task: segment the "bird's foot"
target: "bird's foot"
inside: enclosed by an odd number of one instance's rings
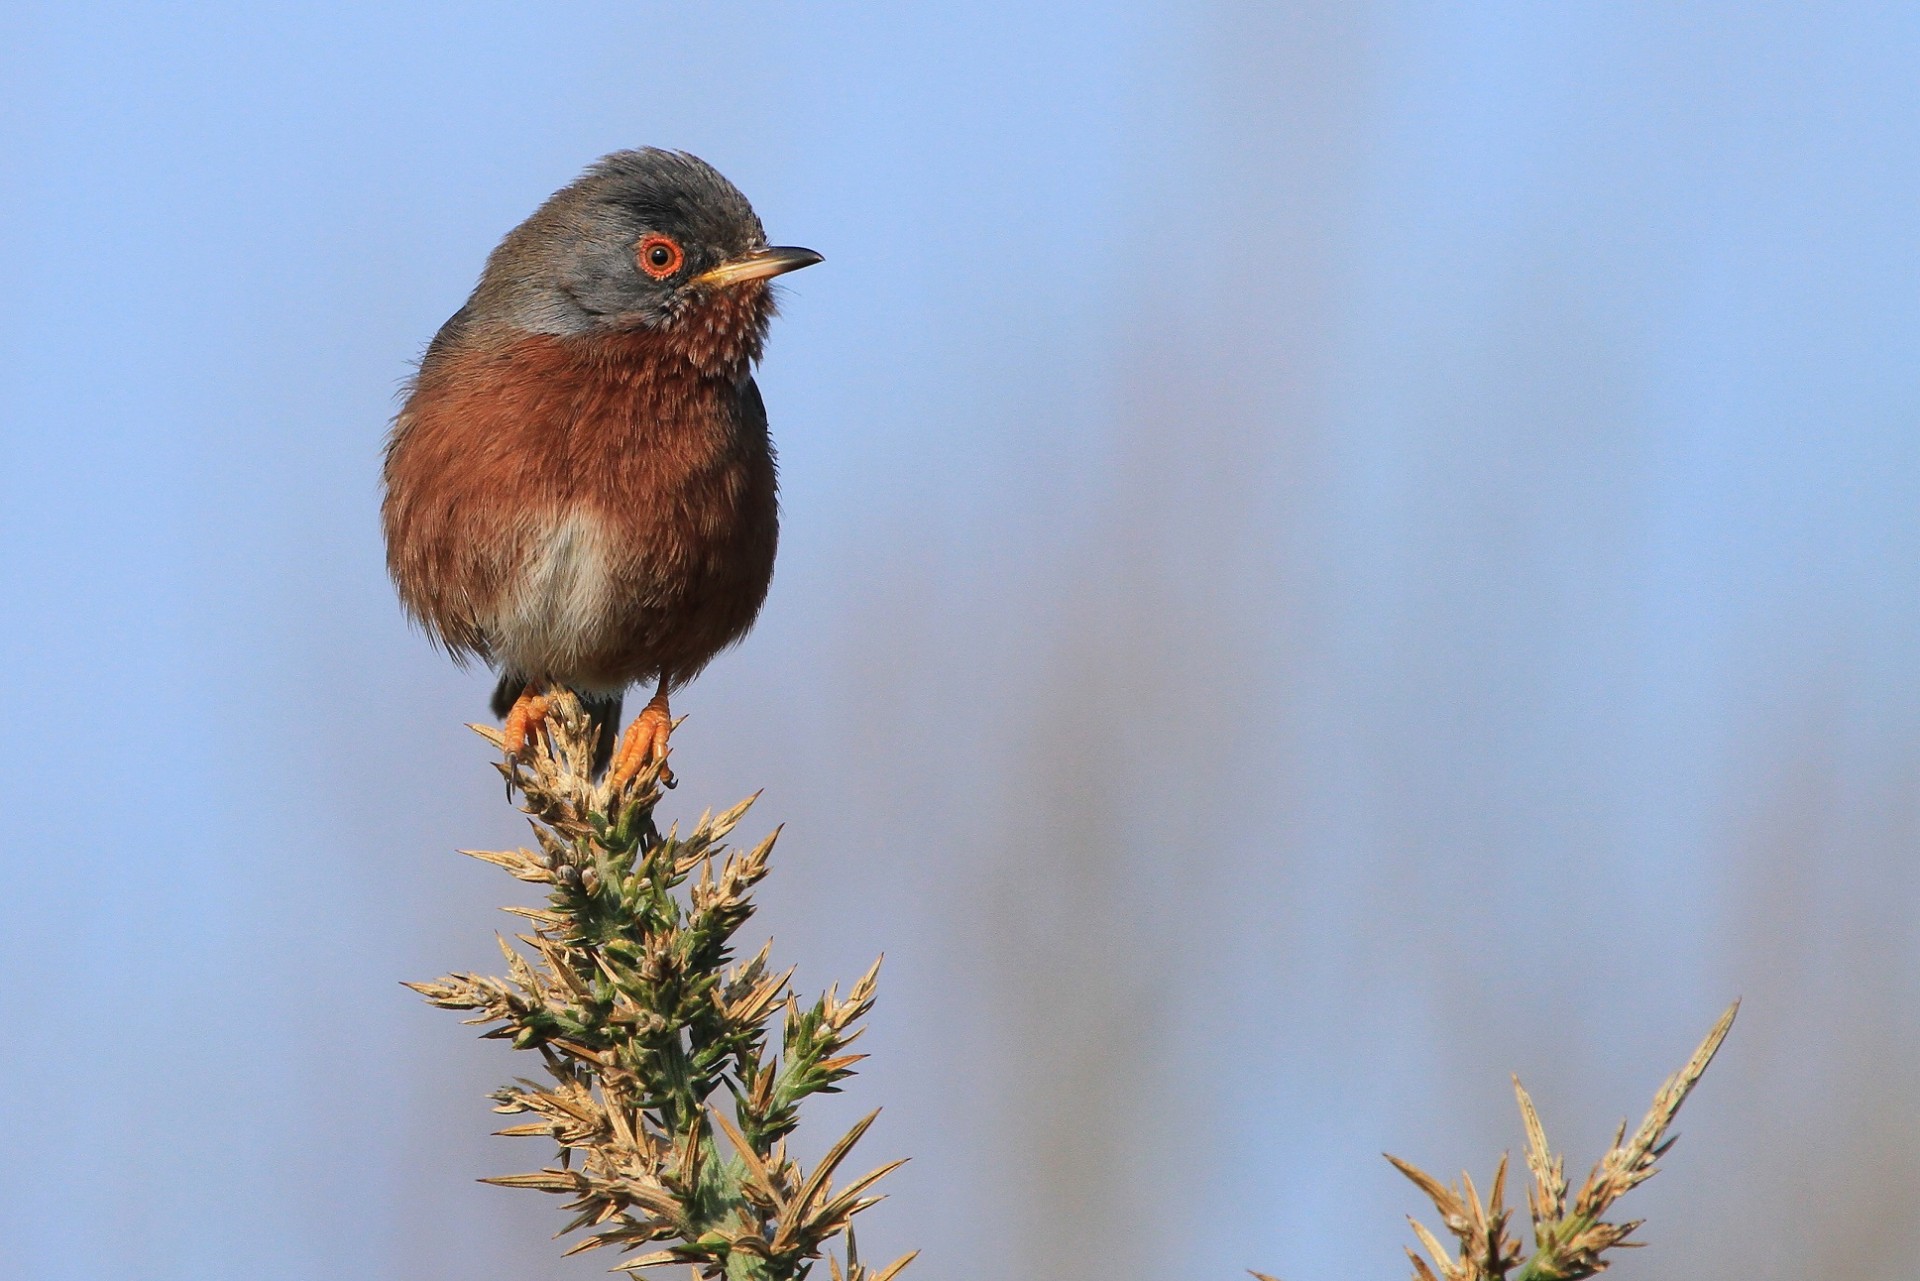
[[[538,735],[543,729],[552,705],[551,696],[541,693],[536,685],[530,683],[508,711],[503,730],[503,747],[510,769],[525,757]]]
[[[669,748],[669,737],[674,724],[666,697],[663,692],[651,699],[628,728],[610,771],[612,785],[616,792],[622,790],[644,769],[657,762],[659,783],[664,787],[673,788],[677,782],[666,763]]]

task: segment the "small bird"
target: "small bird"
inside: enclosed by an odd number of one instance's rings
[[[748,199],[707,163],[685,152],[648,148],[609,154],[552,197],[496,246],[473,293],[431,340],[392,429],[385,453],[383,518],[388,567],[406,612],[457,661],[483,660],[501,673],[492,709],[505,719],[505,751],[516,759],[539,730],[555,689],[575,690],[599,729],[596,772],[611,767],[620,784],[655,762],[668,786],[669,696],[751,629],[769,588],[778,538],[775,458],[762,397],[751,376],[775,311],[771,279],[822,260],[812,249],[770,246]],[[657,690],[612,756],[623,690],[644,681]]]

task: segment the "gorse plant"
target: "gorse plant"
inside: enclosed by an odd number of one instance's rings
[[[1578,1194],[1570,1199],[1564,1158],[1552,1151],[1531,1098],[1515,1077],[1514,1086],[1527,1138],[1527,1163],[1533,1180],[1528,1196],[1535,1248],[1522,1262],[1522,1244],[1506,1230],[1510,1213],[1505,1204],[1506,1156],[1501,1157],[1485,1204],[1470,1177],[1463,1173],[1461,1188],[1450,1187],[1409,1163],[1390,1155],[1386,1158],[1430,1197],[1447,1231],[1459,1241],[1459,1254],[1453,1254],[1418,1220],[1408,1220],[1439,1269],[1439,1279],[1423,1259],[1409,1249],[1415,1281],[1505,1281],[1515,1267],[1514,1281],[1579,1281],[1607,1268],[1606,1251],[1640,1244],[1628,1240],[1641,1221],[1609,1222],[1602,1219],[1616,1200],[1657,1173],[1657,1162],[1675,1142],[1666,1132],[1728,1034],[1738,1010],[1738,1001],[1727,1009],[1682,1070],[1664,1082],[1645,1118],[1630,1137],[1623,1120],[1610,1148],[1589,1174]]]
[[[703,818],[689,835],[660,834],[653,823],[661,761],[624,787],[592,778],[592,728],[577,700],[562,694],[529,758],[499,766],[524,799],[539,849],[467,852],[549,891],[546,908],[507,908],[533,924],[518,948],[502,938],[506,978],[461,974],[412,986],[436,1006],[473,1012],[489,1036],[541,1055],[548,1079],[520,1081],[495,1092],[496,1112],[530,1118],[499,1133],[552,1139],[560,1148],[554,1165],[487,1181],[562,1195],[574,1216],[562,1231],[584,1233],[568,1253],[607,1246],[626,1252],[665,1245],[619,1263],[620,1270],[689,1263],[703,1277],[748,1281],[785,1281],[804,1276],[836,1236],[846,1235],[845,1261],[829,1260],[841,1281],[890,1281],[914,1256],[907,1255],[875,1273],[858,1261],[852,1218],[881,1198],[869,1191],[898,1161],[836,1186],[833,1180],[874,1116],[859,1121],[808,1171],[786,1152],[806,1097],[835,1091],[862,1056],[848,1051],[874,998],[878,962],[841,997],[834,988],[806,1005],[768,961],[770,944],[745,961],[735,960],[733,938],[755,911],[749,894],[765,876],[777,832],[744,852],[722,844],[752,802]],[[475,727],[499,747],[499,732]]]
[[[751,892],[766,875],[777,831],[747,851],[723,844],[752,801],[702,819],[686,837],[654,827],[663,759],[623,786],[592,775],[594,729],[577,699],[562,693],[527,758],[498,766],[524,800],[538,849],[466,852],[547,890],[546,908],[507,908],[532,923],[532,932],[501,940],[507,977],[460,974],[412,986],[436,1006],[472,1012],[487,1035],[542,1057],[545,1081],[521,1080],[494,1093],[497,1112],[524,1119],[499,1133],[553,1140],[558,1157],[543,1169],[486,1181],[561,1195],[574,1215],[561,1232],[582,1234],[568,1253],[608,1246],[628,1255],[617,1271],[685,1263],[701,1277],[734,1281],[797,1281],[823,1256],[835,1281],[893,1281],[914,1254],[872,1271],[857,1258],[852,1219],[880,1199],[871,1189],[898,1160],[837,1185],[833,1180],[877,1113],[853,1125],[809,1171],[786,1151],[807,1097],[836,1091],[862,1056],[848,1052],[874,999],[878,962],[841,997],[836,987],[806,1004],[769,962],[770,943],[744,961],[735,959],[734,937],[754,913]],[[1458,1254],[1417,1221],[1412,1224],[1434,1265],[1409,1251],[1416,1281],[1577,1281],[1600,1272],[1640,1224],[1604,1219],[1616,1199],[1651,1176],[1673,1141],[1666,1132],[1731,1027],[1738,1005],[1729,1008],[1684,1068],[1664,1085],[1631,1137],[1625,1125],[1575,1196],[1526,1092],[1514,1081],[1527,1136],[1534,1249],[1528,1256],[1508,1229],[1503,1156],[1484,1203],[1469,1176],[1455,1189],[1396,1157],[1387,1158],[1431,1198]],[[502,733],[474,727],[499,748]],[[827,1251],[843,1235],[843,1258]]]

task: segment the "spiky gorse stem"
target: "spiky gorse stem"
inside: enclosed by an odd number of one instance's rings
[[[1578,1194],[1569,1200],[1564,1158],[1551,1150],[1534,1105],[1516,1076],[1514,1085],[1528,1140],[1527,1162],[1533,1181],[1528,1197],[1535,1248],[1522,1264],[1520,1242],[1506,1230],[1511,1212],[1505,1204],[1506,1157],[1502,1157],[1493,1179],[1489,1198],[1483,1203],[1470,1177],[1463,1173],[1461,1188],[1449,1186],[1397,1157],[1386,1158],[1431,1198],[1447,1231],[1459,1242],[1459,1254],[1453,1254],[1419,1221],[1409,1221],[1439,1270],[1439,1278],[1423,1259],[1409,1249],[1416,1281],[1505,1281],[1517,1266],[1514,1281],[1572,1281],[1593,1276],[1608,1267],[1605,1251],[1641,1244],[1628,1240],[1641,1221],[1607,1222],[1603,1217],[1616,1200],[1657,1172],[1657,1163],[1676,1140],[1665,1136],[1684,1101],[1709,1065],[1731,1027],[1738,1009],[1737,1000],[1722,1016],[1682,1070],[1665,1082],[1640,1125],[1629,1138],[1624,1120],[1608,1152],[1592,1170]]]
[[[806,1097],[835,1091],[863,1055],[847,1053],[874,998],[878,962],[841,998],[836,987],[804,1006],[789,984],[792,971],[770,972],[768,944],[742,963],[733,960],[733,937],[754,912],[749,892],[765,877],[777,831],[748,851],[722,844],[753,801],[702,819],[689,836],[658,833],[651,815],[660,795],[657,766],[623,787],[591,778],[591,728],[577,700],[561,695],[529,760],[499,766],[524,801],[539,849],[463,851],[549,890],[546,909],[508,908],[532,923],[532,932],[500,941],[509,976],[456,975],[412,986],[436,1006],[474,1012],[486,1034],[542,1056],[548,1081],[521,1080],[494,1093],[498,1113],[532,1118],[499,1133],[553,1139],[560,1147],[554,1165],[486,1181],[563,1195],[574,1216],[561,1232],[586,1232],[571,1249],[664,1247],[620,1262],[618,1270],[688,1263],[703,1277],[748,1281],[794,1281],[845,1232],[847,1261],[829,1260],[833,1275],[846,1281],[892,1281],[912,1254],[875,1273],[859,1262],[852,1235],[852,1217],[881,1199],[869,1191],[896,1161],[836,1187],[832,1180],[877,1113],[857,1122],[809,1172],[786,1153]],[[499,748],[499,732],[474,727]]]

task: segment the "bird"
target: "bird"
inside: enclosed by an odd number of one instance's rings
[[[824,260],[813,249],[771,245],[747,197],[708,163],[684,151],[648,147],[605,155],[507,234],[492,252],[469,298],[434,335],[407,386],[384,449],[382,519],[388,569],[405,613],[458,663],[485,662],[499,673],[492,704],[510,766],[527,752],[561,689],[579,696],[597,732],[594,770],[624,784],[652,765],[669,787],[670,696],[752,628],[771,585],[779,533],[776,454],[754,376],[776,309],[772,280]],[[624,691],[649,683],[655,692],[613,752]]]

